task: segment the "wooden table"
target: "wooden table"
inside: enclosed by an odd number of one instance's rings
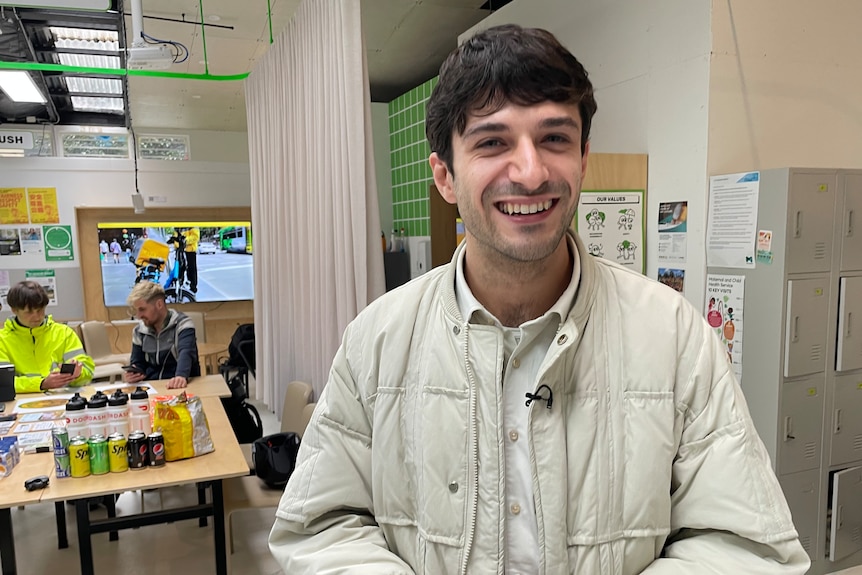
[[[202,386],[199,393],[204,407],[215,451],[199,457],[166,463],[164,467],[152,468],[81,478],[56,479],[49,470],[53,469],[53,455],[49,453],[28,455],[38,473],[29,473],[25,467],[23,474],[16,468],[11,477],[23,480],[35,474],[46,474],[52,477],[48,488],[28,494],[20,482],[14,481],[14,485],[21,485],[19,494],[12,485],[9,489],[15,496],[0,500],[6,507],[37,502],[54,502],[61,508],[64,500],[75,500],[78,531],[78,545],[82,575],[93,575],[92,534],[164,523],[181,520],[213,516],[216,574],[226,575],[227,569],[222,479],[247,475],[248,468],[217,394],[204,396],[202,392],[210,389]],[[197,505],[97,520],[90,518],[87,499],[102,495],[199,482],[210,482],[212,493],[212,503],[201,502]],[[5,508],[6,517],[0,516],[0,520],[7,520],[9,529],[0,528],[0,549],[3,553],[3,575],[15,573],[14,541],[11,528],[11,516]],[[0,490],[6,489],[5,480],[0,480]],[[153,382],[157,390],[163,382]],[[215,390],[218,386],[213,382],[207,382]],[[6,492],[0,491],[0,498]]]
[[[216,360],[219,354],[227,354],[227,345],[218,343],[198,342],[197,345],[199,357],[203,359],[208,372],[217,373],[217,364],[212,360]]]

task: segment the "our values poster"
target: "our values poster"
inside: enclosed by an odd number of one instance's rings
[[[687,255],[687,201],[659,203],[658,224],[658,246],[657,255],[659,264],[685,264]]]
[[[45,249],[45,257],[46,261],[70,261],[74,260],[74,255],[72,241],[71,226],[65,225],[52,225],[48,226],[43,226],[43,238]]]
[[[737,379],[742,383],[744,288],[745,276],[735,275],[707,274],[705,309],[707,322],[712,328],[724,347]]]
[[[25,188],[0,188],[0,224],[24,224],[29,223],[26,198]]]
[[[35,224],[42,224],[59,223],[59,212],[57,203],[56,188],[28,188],[27,191],[30,210],[30,221]]]
[[[43,269],[41,270],[26,270],[25,275],[26,279],[35,281],[41,285],[45,290],[48,296],[49,300],[48,306],[56,306],[57,302],[56,283],[55,270],[51,269]]]
[[[610,260],[622,265],[632,267],[641,273],[645,272],[644,261],[644,191],[582,191],[579,202],[579,207],[575,217],[576,228],[590,254]]]

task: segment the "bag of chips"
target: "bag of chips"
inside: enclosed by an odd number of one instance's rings
[[[178,396],[157,396],[154,400],[154,411],[153,430],[161,430],[164,440],[166,461],[174,461],[198,456],[214,451],[214,447],[200,397],[188,395],[184,392]]]

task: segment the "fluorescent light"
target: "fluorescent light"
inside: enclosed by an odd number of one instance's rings
[[[0,73],[0,88],[11,100],[21,103],[46,103],[46,99],[33,81],[29,73],[25,71],[12,71],[2,70]]]
[[[99,97],[87,97],[71,95],[72,108],[77,111],[84,111],[106,113],[122,113],[124,110],[123,101],[121,98]]]
[[[70,93],[88,93],[111,94],[122,95],[122,81],[118,79],[96,78],[86,77],[70,76],[66,78],[67,87]]]

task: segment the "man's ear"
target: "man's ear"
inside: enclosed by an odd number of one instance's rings
[[[454,190],[453,174],[449,168],[435,151],[429,158],[429,163],[432,170],[435,185],[438,191],[446,202],[452,204],[456,204],[456,196]]]

